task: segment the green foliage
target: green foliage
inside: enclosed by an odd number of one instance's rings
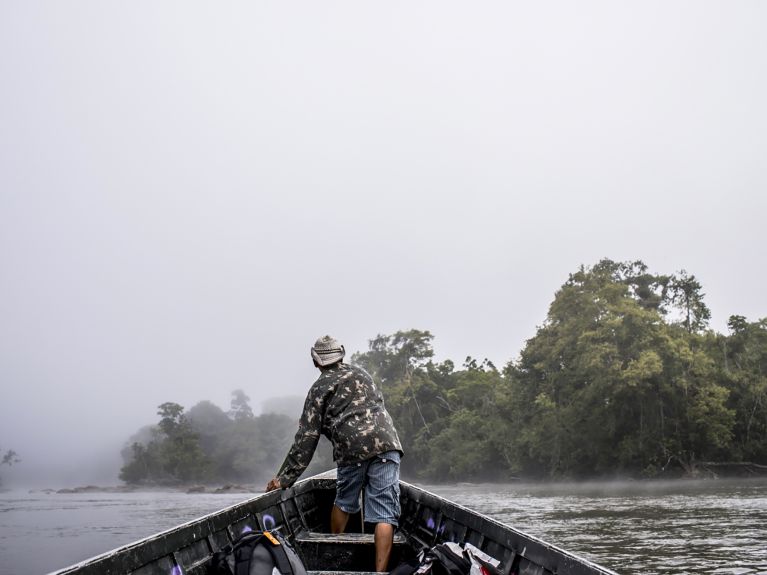
[[[407,455],[402,462],[403,473],[428,478],[454,479],[498,475],[502,467],[498,465],[500,451],[494,447],[497,443],[497,431],[502,428],[495,400],[497,394],[503,389],[502,376],[488,359],[481,363],[467,357],[463,370],[456,371],[452,361],[433,363],[432,334],[428,331],[410,330],[398,332],[390,336],[378,336],[370,342],[369,351],[353,355],[352,361],[368,370],[383,388],[387,407],[394,420]],[[478,449],[478,442],[482,442],[482,448]]]
[[[177,403],[167,402],[160,405],[157,412],[161,418],[156,429],[152,430],[152,439],[146,444],[135,442],[131,445],[130,459],[121,470],[119,478],[129,483],[142,483],[173,484],[204,480],[208,470],[208,460],[200,444],[200,437],[184,413],[184,408]]]
[[[673,276],[670,283],[671,301],[679,307],[683,314],[683,324],[689,333],[698,332],[705,328],[711,315],[710,311],[703,301],[702,287],[695,277],[682,270],[677,276]]]
[[[646,476],[678,468],[692,475],[700,461],[767,460],[767,321],[750,323],[738,315],[731,318],[732,335],[725,337],[706,330],[710,312],[704,302],[701,283],[684,271],[671,275],[651,273],[642,261],[616,262],[606,259],[589,268],[581,266],[556,293],[545,321],[518,356],[500,374],[492,363],[468,358],[458,371],[452,362],[434,363],[430,332],[414,330],[374,338],[367,352],[355,354],[353,360],[370,371],[381,385],[407,454],[402,471],[429,479],[467,479],[523,476],[536,477]]]
[[[672,471],[694,474],[700,461],[756,462],[767,465],[767,319],[751,322],[737,314],[730,318],[728,336],[707,329],[710,316],[699,281],[685,271],[670,275],[652,273],[642,261],[616,262],[607,259],[575,271],[555,294],[544,323],[527,342],[518,359],[499,371],[491,361],[467,357],[459,369],[452,361],[434,362],[433,334],[413,329],[371,339],[367,351],[354,354],[350,360],[368,371],[380,386],[404,447],[403,474],[430,480],[471,480],[528,477],[579,478],[603,476],[653,476]],[[185,415],[181,406],[170,402],[160,405],[158,424],[135,435],[125,453],[127,460],[122,476],[126,482],[175,481],[193,477],[246,481],[273,474],[288,448],[296,428],[296,417],[276,413],[255,417],[243,390],[235,390],[228,415],[209,402],[200,402]],[[329,444],[322,441],[309,473],[333,466]],[[278,401],[281,411],[297,415],[299,401]]]
[[[173,402],[164,403],[158,407],[159,421],[157,425],[142,429],[131,438],[130,445],[122,451],[125,462],[120,474],[121,480],[133,484],[173,484],[206,481],[249,482],[269,476],[281,463],[296,431],[296,420],[286,415],[269,413],[257,417],[253,415],[248,396],[241,390],[234,390],[231,408],[228,414],[209,401],[202,401],[185,413],[183,407]]]
[[[719,336],[716,352],[721,356],[723,382],[731,391],[728,404],[737,414],[733,431],[737,457],[747,461],[765,461],[767,452],[767,318],[749,324],[743,316],[732,316],[729,321],[730,337]]]
[[[511,442],[515,445],[514,466],[529,473],[552,476],[582,476],[623,473],[632,475],[646,469],[662,469],[673,460],[689,469],[700,458],[716,457],[730,443],[734,412],[726,406],[729,390],[720,384],[715,363],[705,350],[708,334],[700,333],[710,315],[703,302],[700,283],[684,272],[672,277],[649,274],[641,262],[626,264],[603,260],[590,269],[582,268],[557,292],[545,323],[527,344],[518,362],[508,368],[513,399],[512,414],[525,430]],[[669,310],[681,308],[682,322],[667,321]]]

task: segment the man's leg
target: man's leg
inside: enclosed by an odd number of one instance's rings
[[[394,526],[387,523],[376,523],[374,538],[376,554],[376,572],[386,572],[387,570],[393,544],[394,530]]]
[[[398,452],[392,451],[371,458],[367,476],[368,482],[365,488],[365,514],[366,520],[376,524],[374,540],[376,552],[376,571],[383,572],[388,571],[388,565],[393,545],[394,532],[397,527],[400,513],[399,466],[400,456]]]
[[[334,505],[332,509],[331,516],[331,532],[335,534],[343,533],[346,527],[349,518],[349,514],[345,512],[335,505]]]
[[[360,509],[359,503],[360,493],[364,483],[367,467],[360,464],[353,464],[345,466],[339,466],[337,470],[336,495],[330,518],[331,528],[331,533],[343,533],[346,527],[350,514],[357,513]]]

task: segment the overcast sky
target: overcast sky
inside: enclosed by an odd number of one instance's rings
[[[499,366],[514,358],[544,318],[555,291],[580,264],[641,258],[658,274],[686,269],[703,283],[715,330],[724,331],[729,314],[764,317],[767,163],[767,3],[761,1],[295,2],[140,2],[3,0],[0,7],[0,448],[19,450],[25,467],[63,480],[66,459],[82,471],[95,456],[107,458],[138,426],[156,421],[156,405],[173,400],[187,407],[205,398],[227,408],[231,389],[244,388],[257,406],[264,397],[305,393],[315,376],[308,349],[317,336],[332,333],[351,351],[363,349],[374,335],[412,328],[432,330],[438,358],[488,357]]]

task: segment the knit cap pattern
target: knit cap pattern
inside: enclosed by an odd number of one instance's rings
[[[345,355],[345,348],[339,342],[329,335],[325,335],[317,340],[311,350],[311,356],[318,365],[323,366],[327,366],[342,360]]]

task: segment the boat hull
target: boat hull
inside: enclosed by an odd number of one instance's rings
[[[366,525],[359,514],[350,518],[346,534],[336,535],[329,533],[329,517],[335,494],[335,471],[296,482],[293,488],[262,494],[238,504],[55,572],[51,575],[203,575],[212,554],[230,543],[249,530],[279,529],[301,556],[311,573],[356,573],[373,571],[374,553],[372,526]],[[506,575],[616,575],[612,571],[413,485],[400,482],[402,512],[390,566],[414,556],[419,550],[446,541],[471,543],[501,562],[501,571]]]

